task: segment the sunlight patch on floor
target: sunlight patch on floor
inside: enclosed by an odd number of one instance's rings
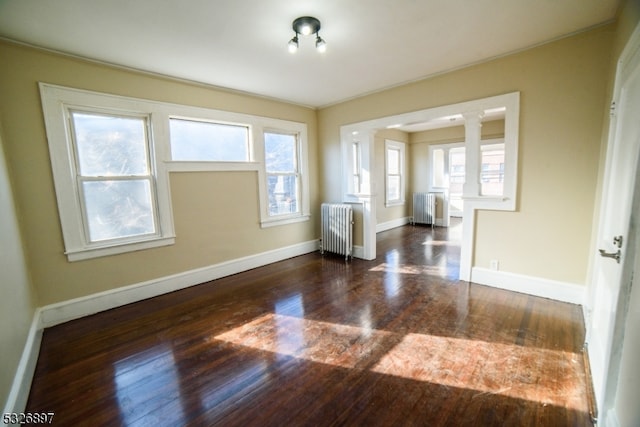
[[[477,390],[480,394],[489,393],[585,411],[584,383],[579,354],[563,351],[412,333],[403,336],[392,332],[372,329],[365,324],[358,326],[338,324],[269,313],[241,326],[214,337],[215,339],[272,353],[350,369],[369,366],[372,372],[459,388]],[[389,345],[393,346],[381,356],[376,356]]]
[[[446,266],[437,265],[433,266],[425,265],[401,264],[396,264],[382,263],[370,269],[371,272],[381,272],[399,274],[406,274],[419,275],[421,274],[434,275],[442,277],[446,276],[447,270]]]
[[[483,393],[494,393],[516,398],[585,411],[581,372],[580,367],[580,355],[575,353],[538,348],[411,333],[405,336],[399,344],[385,354],[371,370],[375,372],[461,388],[473,389]]]

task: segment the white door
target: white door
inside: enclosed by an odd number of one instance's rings
[[[600,413],[607,410],[606,396],[608,379],[617,373],[617,369],[611,369],[611,357],[613,347],[620,348],[622,338],[616,331],[616,326],[621,327],[616,321],[620,308],[619,297],[627,294],[629,283],[621,283],[622,267],[626,259],[627,241],[636,168],[640,143],[640,25],[622,55],[616,80],[614,113],[611,120],[602,201],[598,231],[599,252],[596,256],[590,292],[590,306],[592,310],[588,327],[588,347],[595,393]]]

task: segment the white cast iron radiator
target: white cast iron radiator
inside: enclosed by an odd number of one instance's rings
[[[341,204],[322,203],[321,208],[321,240],[320,249],[323,255],[325,251],[343,255],[347,258],[352,257],[353,243],[353,213],[351,205]]]
[[[432,228],[435,224],[436,210],[436,198],[434,193],[413,193],[413,212],[412,223],[432,224]]]

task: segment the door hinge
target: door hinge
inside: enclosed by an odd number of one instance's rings
[[[614,101],[611,102],[610,111],[610,116],[615,116],[616,112],[616,102]]]

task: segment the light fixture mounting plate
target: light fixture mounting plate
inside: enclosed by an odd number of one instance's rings
[[[311,34],[318,33],[321,27],[320,21],[316,17],[304,16],[298,18],[293,21],[292,26],[293,31],[299,34],[307,35]],[[310,31],[304,31],[304,28],[308,28]]]

